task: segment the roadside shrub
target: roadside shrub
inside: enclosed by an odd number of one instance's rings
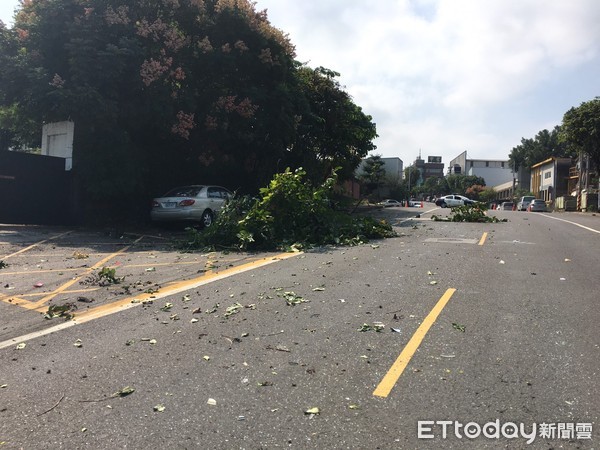
[[[334,209],[333,204],[334,193],[333,189],[338,179],[335,173],[320,186],[314,187],[307,181],[306,172],[300,168],[294,171],[287,169],[284,173],[276,174],[267,187],[261,189],[259,198],[255,199],[247,197],[234,198],[224,207],[213,225],[204,231],[189,229],[189,239],[185,246],[192,249],[203,248],[227,248],[243,250],[300,248],[321,245],[332,244],[355,245],[374,238],[392,237],[395,233],[387,222],[376,220],[370,217],[359,217]]]

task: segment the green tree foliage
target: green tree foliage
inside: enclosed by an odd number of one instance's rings
[[[467,195],[467,190],[475,185],[485,186],[485,181],[482,177],[471,175],[453,174],[447,176],[446,179],[448,186],[449,193],[454,193],[462,195]]]
[[[493,188],[475,184],[470,187],[466,189],[465,193],[469,198],[486,203],[491,201],[496,198],[496,192]]]
[[[366,158],[363,167],[363,172],[359,177],[367,191],[372,192],[377,190],[385,179],[385,170],[381,155],[373,155],[368,158]]]
[[[590,101],[582,103],[579,107],[573,108],[566,112],[563,119],[560,136],[562,142],[568,145],[569,149],[576,153],[580,151],[588,154],[595,167],[600,168],[600,97],[597,97]]]
[[[19,68],[22,61],[22,56],[19,49],[19,44],[17,30],[9,29],[0,21],[0,151],[5,151],[10,148],[17,149],[31,147],[38,147],[41,140],[41,128],[39,124],[22,114],[17,102],[10,99],[9,93],[17,89],[23,82]]]
[[[303,95],[298,120],[296,138],[290,149],[291,150],[285,162],[293,167],[303,167],[314,182],[320,183],[336,168],[341,179],[349,179],[361,161],[370,151],[376,148],[372,141],[377,137],[376,128],[371,116],[365,114],[360,107],[354,104],[350,96],[341,87],[336,79],[340,74],[322,67],[314,69],[300,65],[296,73],[299,87]]]
[[[572,152],[569,152],[564,143],[559,140],[560,128],[558,125],[551,132],[545,129],[541,131],[532,139],[522,138],[521,144],[513,148],[509,155],[509,165],[515,172],[522,168],[529,170],[532,166],[551,157],[561,157],[572,156]]]
[[[437,195],[442,196],[448,194],[450,194],[450,190],[448,186],[448,183],[445,177],[430,177],[425,180],[422,186],[419,187],[419,192],[425,195]]]
[[[218,183],[252,192],[265,184],[281,167],[306,165],[311,177],[323,179],[333,166],[342,166],[342,176],[352,172],[362,157],[374,147],[375,125],[339,86],[334,73],[323,69],[311,70],[296,63],[294,47],[284,33],[271,25],[265,11],[257,11],[251,0],[28,0],[21,5],[13,30],[1,29],[0,107],[10,111],[9,118],[25,118],[41,127],[41,123],[68,120],[75,121],[74,170],[87,202],[130,211],[134,202],[145,207],[144,199],[161,193],[176,183]],[[15,134],[24,134],[8,127]]]

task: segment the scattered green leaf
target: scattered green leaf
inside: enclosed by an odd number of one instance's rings
[[[212,314],[216,312],[220,306],[219,302],[218,304],[217,302],[212,308],[206,311],[207,314]]]
[[[228,317],[234,314],[237,314],[243,307],[244,306],[237,302],[235,304],[227,308],[225,313],[224,316],[224,317]]]
[[[380,332],[385,328],[384,324],[380,322],[375,322],[371,325],[364,323],[358,330],[358,331],[363,332],[373,331]]]
[[[309,301],[307,300],[306,300],[292,291],[286,291],[284,292],[279,292],[278,291],[277,296],[285,299],[287,305],[290,306],[294,306],[301,303],[305,303]]]
[[[66,320],[70,320],[74,317],[73,311],[77,309],[77,305],[71,302],[68,302],[62,305],[58,305],[54,304],[49,306],[47,311],[44,315],[44,318],[49,320],[53,318],[61,317]]]
[[[464,333],[466,331],[466,327],[463,325],[456,323],[452,323],[453,328]]]
[[[129,395],[136,391],[135,390],[135,389],[129,386],[127,386],[122,389],[118,391],[113,394],[113,397],[124,397]]]

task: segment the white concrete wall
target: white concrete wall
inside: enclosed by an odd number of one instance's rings
[[[65,159],[65,170],[71,170],[72,166],[73,143],[74,133],[74,122],[68,121],[60,122],[45,124],[42,130],[43,134],[42,139],[42,155],[60,157]]]
[[[512,183],[513,175],[510,169],[507,164],[505,168],[497,167],[468,167],[466,174],[471,175],[478,176],[484,178],[486,186],[494,186],[502,184],[511,181]]]
[[[550,187],[554,187],[554,165],[550,164],[549,166],[544,166],[541,172],[541,190],[546,190]]]

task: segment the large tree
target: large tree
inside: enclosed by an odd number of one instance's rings
[[[359,176],[367,192],[372,192],[377,191],[377,196],[380,197],[380,185],[384,182],[386,173],[385,169],[385,165],[381,155],[372,155],[364,160],[362,168],[362,174]]]
[[[566,112],[563,118],[560,139],[565,143],[575,152],[582,152],[588,155],[593,164],[600,170],[600,97],[597,97],[590,101],[582,103],[579,107],[573,108]]]
[[[516,172],[521,168],[529,169],[536,164],[551,157],[563,157],[572,156],[572,154],[563,143],[559,140],[560,127],[556,126],[552,131],[544,130],[538,132],[534,138],[522,138],[520,144],[512,149],[509,155],[509,166]]]
[[[457,174],[447,175],[446,180],[448,187],[449,193],[456,193],[461,195],[465,195],[468,189],[475,185],[486,186],[484,178],[478,176],[470,175]]]
[[[326,70],[315,70],[310,84],[309,70],[296,62],[294,49],[286,34],[271,25],[265,11],[255,11],[254,3],[248,0],[28,0],[23,2],[10,35],[1,39],[2,62],[12,69],[0,71],[0,106],[14,117],[24,117],[37,124],[70,119],[75,122],[74,169],[86,198],[99,200],[116,208],[119,200],[124,209],[177,183],[208,182],[251,191],[265,184],[274,172],[308,161],[314,164],[315,179],[339,164],[347,174],[373,146],[374,126]]]
[[[339,168],[338,176],[343,179],[350,178],[361,161],[370,151],[376,148],[372,141],[377,137],[376,128],[370,116],[365,114],[360,107],[353,102],[349,94],[343,90],[336,78],[341,74],[322,67],[313,69],[303,65],[298,67],[297,76],[304,99],[298,122],[296,138],[287,159],[292,166],[302,166],[309,172],[309,176],[316,182],[321,183],[335,168]]]

